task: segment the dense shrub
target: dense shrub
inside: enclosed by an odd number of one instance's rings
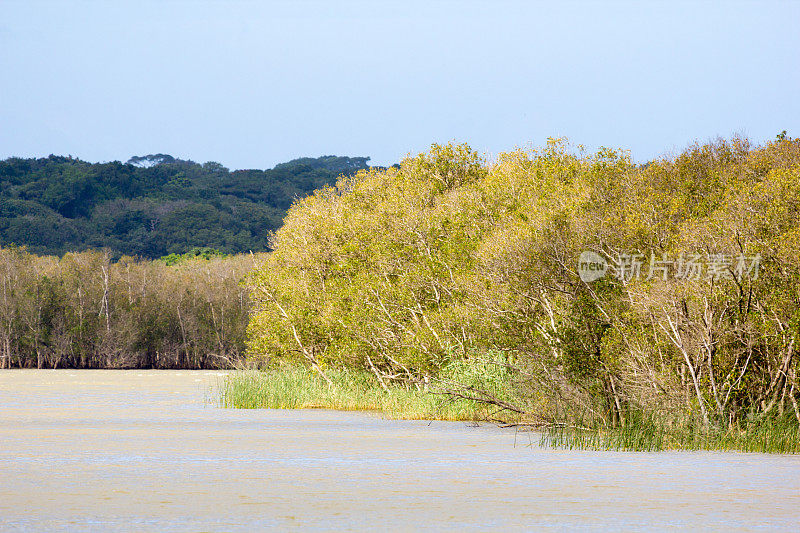
[[[433,380],[454,363],[500,353],[513,372],[516,392],[524,398],[522,409],[540,418],[581,420],[612,425],[623,424],[631,413],[647,412],[719,427],[734,425],[753,418],[797,412],[796,343],[800,318],[800,142],[786,137],[756,148],[740,137],[691,147],[679,155],[636,165],[624,151],[604,149],[590,155],[557,139],[540,149],[518,149],[486,162],[466,145],[434,145],[429,152],[404,160],[399,168],[363,171],[294,204],[276,236],[276,250],[249,279],[256,308],[249,327],[249,348],[254,358],[306,363],[323,375],[328,368],[349,367],[367,369],[383,380]],[[583,251],[595,252],[613,267],[608,275],[588,283],[579,276],[578,261]]]

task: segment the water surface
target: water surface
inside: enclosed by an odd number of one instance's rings
[[[227,410],[214,407],[209,390],[220,378],[220,373],[200,371],[120,371],[0,370],[0,530],[250,531],[268,529],[362,530],[366,529],[419,530],[640,530],[689,529],[797,531],[800,520],[800,457],[706,452],[630,453],[558,451],[538,448],[536,437],[492,427],[474,428],[462,423],[389,421],[372,414],[323,411]]]

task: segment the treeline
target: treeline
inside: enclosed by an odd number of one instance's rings
[[[248,292],[240,283],[246,273],[263,260],[263,255],[240,255],[231,257],[173,256],[170,261],[143,261],[125,257],[113,261],[108,252],[67,253],[62,257],[33,255],[18,247],[0,248],[0,368],[177,368],[186,369],[231,367],[243,358],[249,307]]]
[[[277,233],[277,248],[250,279],[256,308],[248,330],[251,355],[267,362],[293,361],[308,365],[324,376],[327,369],[348,367],[368,370],[381,382],[435,383],[445,368],[461,361],[498,365],[513,371],[516,403],[452,383],[447,386],[462,396],[479,397],[505,411],[516,410],[533,420],[564,424],[614,427],[643,416],[655,416],[666,422],[725,428],[769,417],[800,418],[797,380],[800,313],[800,140],[783,137],[760,147],[739,138],[692,146],[679,155],[636,165],[625,151],[604,149],[590,155],[554,139],[541,149],[514,150],[487,162],[465,145],[433,146],[429,152],[404,160],[398,169],[362,171],[297,203]]]
[[[116,257],[127,255],[154,259],[172,253],[182,253],[194,247],[210,247],[226,253],[244,253],[268,250],[270,233],[279,227],[285,212],[294,200],[335,181],[340,174],[348,175],[367,167],[368,158],[329,156],[299,159],[279,165],[270,170],[241,170],[232,172],[217,162],[198,163],[177,159],[165,154],[132,157],[128,162],[90,163],[70,157],[54,156],[36,159],[10,158],[0,162],[0,246],[25,245],[32,253],[61,255],[67,252],[91,249],[108,249]]]

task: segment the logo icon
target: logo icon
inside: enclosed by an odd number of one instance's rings
[[[608,264],[605,258],[595,252],[589,251],[585,251],[580,254],[578,262],[578,273],[581,280],[587,283],[601,278],[605,275],[608,268]]]

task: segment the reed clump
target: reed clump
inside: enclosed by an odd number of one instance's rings
[[[259,408],[282,409],[294,409],[315,408],[350,411],[378,411],[392,419],[412,419],[465,421],[484,420],[487,416],[487,406],[475,401],[431,393],[408,383],[390,383],[385,389],[380,386],[374,376],[364,371],[349,369],[327,370],[325,374],[330,381],[330,385],[319,373],[305,367],[293,366],[263,371],[246,370],[230,373],[221,383],[219,389],[219,403],[221,407],[253,409]]]
[[[794,419],[789,417],[779,417],[752,419],[744,425],[734,425],[727,427],[705,427],[692,421],[676,422],[635,413],[617,427],[592,428],[573,424],[553,425],[544,429],[540,437],[540,446],[573,450],[631,451],[651,452],[673,450],[696,451],[732,451],[756,453],[800,454],[800,429]]]
[[[505,410],[499,414],[497,404],[460,397],[459,390],[483,391],[502,402],[519,402],[509,381],[500,373],[490,382],[483,376],[480,383],[468,380],[478,369],[461,365],[447,366],[447,373],[428,387],[420,387],[408,382],[391,382],[384,389],[370,372],[345,368],[325,370],[325,375],[330,383],[318,373],[304,366],[285,366],[264,370],[241,370],[228,374],[219,385],[218,403],[221,407],[252,409],[307,409],[312,408],[351,411],[376,411],[391,419],[470,421],[491,421],[527,428],[540,433],[539,446],[550,448],[576,450],[654,452],[672,450],[695,451],[706,450],[790,454],[800,453],[800,429],[792,416],[758,417],[754,412],[744,423],[726,426],[706,425],[692,418],[663,415],[632,409],[614,426],[592,417],[573,416],[562,422]],[[464,389],[443,389],[442,383],[452,384],[457,378]]]

